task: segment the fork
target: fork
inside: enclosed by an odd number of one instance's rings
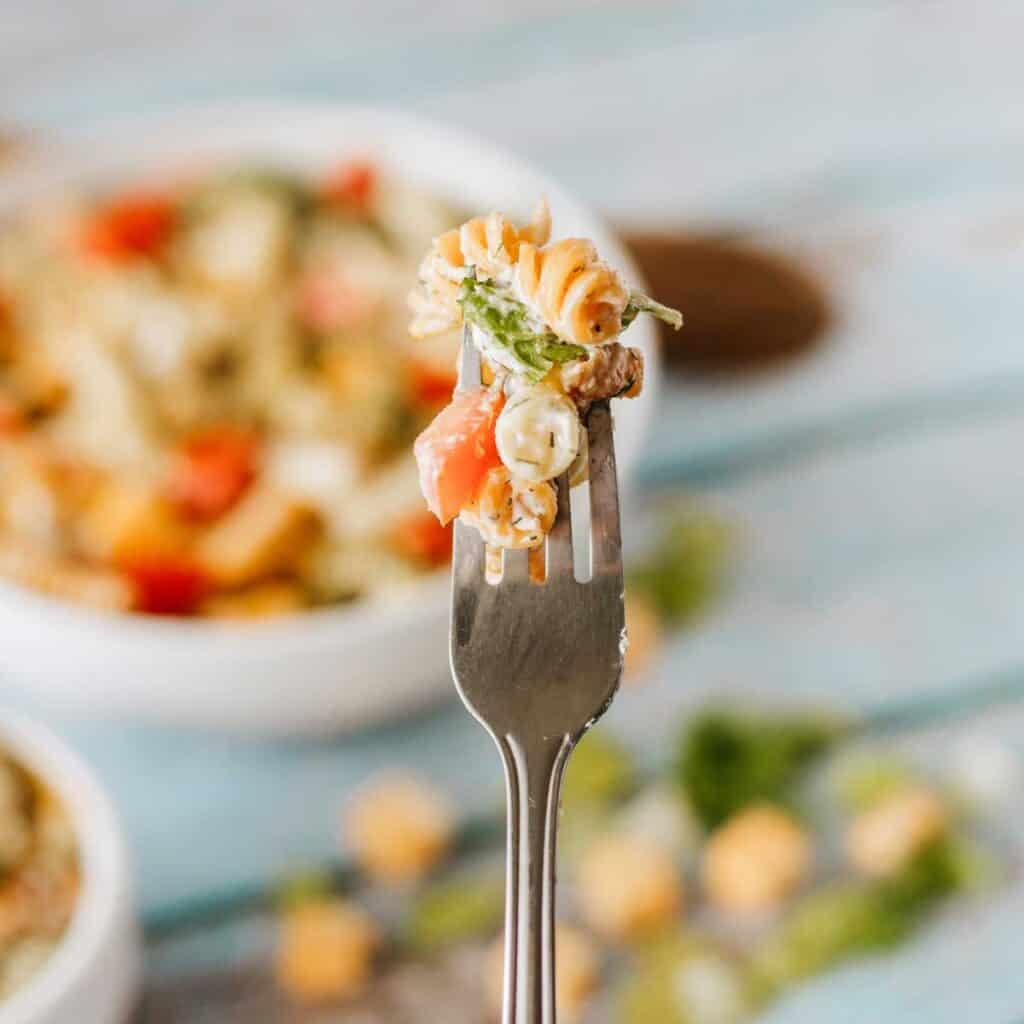
[[[609,402],[595,404],[588,414],[590,521],[581,532],[589,525],[589,570],[575,571],[568,473],[558,480],[558,515],[546,542],[544,582],[531,580],[528,552],[505,550],[500,581],[492,584],[485,577],[485,544],[475,528],[459,521],[455,524],[450,665],[462,701],[497,743],[505,770],[507,802],[507,866],[503,1024],[555,1024],[554,945],[555,853],[561,783],[566,763],[577,741],[609,706],[621,679],[624,650],[624,612],[619,509]],[[480,387],[480,358],[466,327],[460,360],[459,391]]]

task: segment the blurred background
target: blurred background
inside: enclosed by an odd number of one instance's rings
[[[1006,1023],[1024,1017],[1024,991],[1014,941],[1024,921],[1019,865],[1024,666],[1022,499],[1024,252],[1023,8],[1015,2],[643,2],[241,3],[7,2],[0,42],[0,189],[14,234],[34,181],[51,181],[64,152],[92,153],[96,138],[117,139],[118,194],[134,194],[131,138],[113,125],[174,119],[181,168],[195,162],[186,111],[215,104],[225,125],[271,103],[383,106],[442,123],[513,152],[607,221],[657,298],[684,311],[684,331],[661,339],[663,373],[647,435],[636,446],[629,505],[631,659],[626,686],[572,771],[564,819],[565,939],[560,997],[567,1020],[710,1024],[746,1020]],[[446,691],[442,665],[433,681],[327,735],[255,736],[153,721],[141,667],[132,711],[97,720],[66,695],[78,682],[34,688],[0,671],[3,706],[48,723],[86,758],[114,799],[129,841],[147,942],[141,1021],[415,1021],[487,1021],[500,902],[501,777],[490,741]],[[396,554],[355,583],[312,584],[295,598],[260,589],[259,609],[345,602],[337,616],[355,615]],[[322,164],[334,140],[310,142],[325,207],[363,202],[349,141],[340,137],[334,178]],[[380,139],[387,178],[435,181],[449,207],[487,194],[486,183],[459,188],[460,171],[402,164]],[[426,238],[446,214],[383,190],[374,224],[414,223]],[[394,257],[339,244],[340,257],[402,281],[415,270],[412,227]],[[399,610],[375,620],[374,644],[405,650],[418,628]],[[76,627],[32,610],[7,621],[5,646],[32,614],[38,643]],[[76,225],[117,208],[111,185],[66,216]],[[387,695],[390,672],[359,652],[360,687]],[[20,258],[17,244],[0,250],[0,282],[13,294]],[[269,120],[260,167],[273,163],[286,115]],[[230,630],[217,636],[223,666],[249,639]],[[45,590],[14,558],[0,557],[4,575]],[[148,637],[118,630],[142,666]],[[413,549],[417,575],[442,541]],[[277,684],[282,704],[303,698],[286,679]],[[175,576],[172,605],[195,581]],[[339,617],[326,631],[363,628]],[[443,647],[443,616],[428,626]]]

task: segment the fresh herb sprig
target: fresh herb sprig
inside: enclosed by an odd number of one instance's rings
[[[537,321],[525,304],[518,300],[507,287],[492,280],[480,280],[471,272],[464,278],[457,298],[466,320],[487,333],[503,357],[502,362],[507,368],[534,383],[539,382],[555,365],[586,357],[586,349],[582,346],[563,342],[545,326]],[[682,324],[682,314],[638,292],[633,291],[622,317],[623,330],[641,313],[648,313],[678,329]]]
[[[681,329],[683,322],[683,316],[681,312],[658,302],[638,291],[634,290],[630,292],[630,298],[621,318],[623,331],[642,313],[646,313],[664,322],[675,330]]]
[[[483,281],[467,275],[462,284],[458,297],[465,319],[487,333],[496,347],[500,350],[507,368],[534,383],[543,379],[553,366],[584,357],[587,351],[581,346],[564,343],[552,332],[537,325],[525,305],[513,297],[508,289],[492,281]]]

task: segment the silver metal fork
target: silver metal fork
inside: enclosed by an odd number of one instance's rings
[[[504,1024],[554,1024],[554,906],[556,837],[561,781],[566,762],[577,741],[609,706],[621,679],[624,649],[624,611],[619,509],[610,411],[606,402],[594,405],[589,414],[590,571],[575,572],[568,473],[558,481],[558,517],[546,544],[546,577],[541,583],[531,581],[527,551],[505,551],[501,581],[494,585],[485,580],[485,547],[476,529],[457,521],[455,528],[451,638],[451,662],[456,685],[464,703],[497,742],[506,774],[508,844],[506,898]],[[459,389],[468,390],[480,386],[480,360],[466,329],[460,362]]]

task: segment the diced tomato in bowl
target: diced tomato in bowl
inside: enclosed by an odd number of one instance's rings
[[[212,581],[204,570],[185,556],[155,555],[126,562],[122,568],[135,587],[137,609],[142,612],[157,615],[188,615],[196,612],[200,604],[212,589]]]
[[[79,240],[81,247],[89,256],[116,263],[157,256],[170,238],[176,221],[176,204],[166,195],[139,193],[122,197],[93,215],[82,227]]]
[[[168,495],[181,512],[191,519],[204,522],[217,519],[229,510],[245,493],[257,474],[261,450],[260,440],[255,433],[236,426],[220,426],[186,439],[172,459],[167,484]]]
[[[355,160],[340,168],[328,177],[323,185],[322,194],[327,202],[352,211],[361,213],[366,211],[375,193],[378,179],[376,168],[369,161]]]

